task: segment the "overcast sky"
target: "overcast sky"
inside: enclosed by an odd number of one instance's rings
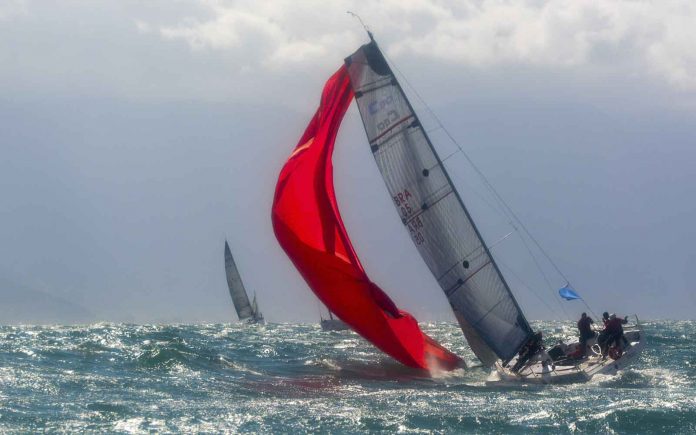
[[[40,1],[4,0],[0,4],[0,313],[7,322],[107,320],[114,321],[235,321],[224,277],[223,245],[227,236],[247,287],[256,291],[269,321],[317,321],[318,304],[275,240],[270,223],[270,207],[277,174],[315,111],[325,79],[368,37],[347,9],[360,14],[387,54],[596,311],[634,312],[645,318],[694,318],[696,299],[693,275],[696,270],[696,81],[696,4],[691,1],[383,1],[375,2],[337,1]],[[424,320],[453,319],[445,299],[403,229],[372,158],[354,107],[344,120],[334,159],[339,203],[350,234],[369,275],[402,307]],[[549,287],[514,234],[492,250],[530,319],[574,317],[584,308],[576,302],[559,304],[552,293],[565,283],[546,263]],[[455,154],[445,163],[490,245],[512,230],[489,205],[490,197],[462,154]],[[442,157],[456,149],[438,129],[432,135]],[[422,104],[413,100],[425,123],[435,123]]]

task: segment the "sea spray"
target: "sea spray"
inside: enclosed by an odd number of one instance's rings
[[[648,345],[636,365],[616,376],[598,376],[588,383],[557,386],[510,386],[486,384],[490,371],[475,367],[433,376],[408,368],[387,357],[352,332],[322,332],[318,324],[249,326],[234,324],[164,325],[97,324],[82,326],[0,326],[0,432],[77,431],[282,432],[324,432],[399,431],[504,433],[526,431],[537,433],[591,432],[646,433],[688,433],[696,430],[696,322],[645,322]],[[475,361],[457,325],[450,323],[422,324],[423,330],[469,361]],[[544,331],[549,344],[576,333],[571,323],[535,322],[534,327]]]

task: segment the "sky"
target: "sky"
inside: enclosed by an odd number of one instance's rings
[[[425,124],[436,126],[433,112],[513,210],[595,312],[637,313],[642,318],[696,319],[696,293],[691,275],[696,269],[696,52],[696,5],[690,1],[395,1],[364,2],[350,1],[59,1],[3,0],[0,11],[0,323],[113,322],[224,322],[236,320],[224,278],[223,241],[228,239],[247,287],[256,293],[267,320],[274,322],[316,322],[320,312],[319,304],[274,239],[269,217],[276,177],[317,106],[323,83],[368,36],[349,10],[361,15],[399,75]],[[421,320],[453,320],[445,298],[402,227],[370,153],[357,111],[352,107],[342,126],[334,158],[336,191],[346,226],[369,276],[401,306]],[[515,234],[497,243],[513,229],[490,205],[490,195],[474,170],[441,129],[433,128],[432,138],[460,192],[492,249],[526,314],[532,319],[575,318],[585,307],[578,302],[560,302],[553,293],[566,282],[545,260],[539,259],[548,284]]]

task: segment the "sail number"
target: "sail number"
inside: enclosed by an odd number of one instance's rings
[[[397,208],[401,211],[402,218],[406,218],[410,217],[413,213],[413,209],[409,203],[409,201],[413,196],[406,188],[393,196],[393,199]]]
[[[410,204],[414,198],[408,189],[405,189],[393,195],[394,202],[401,215],[404,220],[409,219],[414,213],[415,207]],[[420,216],[417,216],[409,220],[407,226],[414,242],[418,245],[425,243],[425,239],[421,231],[424,227],[424,224]]]
[[[426,241],[420,230],[424,227],[423,223],[419,215],[409,222],[408,227],[412,237],[414,241],[417,245],[421,245]]]

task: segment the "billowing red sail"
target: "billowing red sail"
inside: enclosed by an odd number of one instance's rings
[[[335,196],[333,181],[332,154],[337,133],[344,115],[354,95],[346,68],[341,67],[325,84],[320,105],[301,139],[280,173],[272,210],[272,220],[277,239],[315,294],[329,309],[361,335],[383,351],[407,366],[425,369],[437,368],[452,369],[460,365],[461,360],[421,331],[415,319],[409,314],[398,309],[390,298],[368,278],[354,250],[344,227]]]

